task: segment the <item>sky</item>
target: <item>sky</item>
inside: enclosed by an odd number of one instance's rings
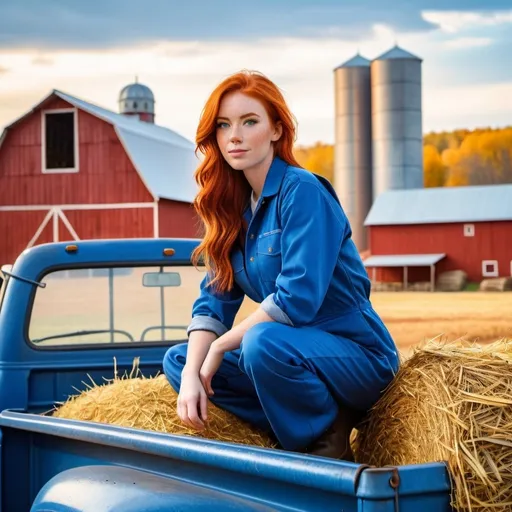
[[[58,0],[0,0],[0,130],[28,111],[55,88],[117,112],[117,99],[121,88],[137,79],[152,89],[156,98],[156,122],[193,140],[201,111],[210,91],[228,75],[243,69],[254,69],[264,73],[280,87],[298,122],[298,144],[334,143],[334,68],[358,53],[371,60],[384,53],[396,44],[422,59],[423,133],[461,128],[512,126],[512,5],[510,0],[342,0],[261,0],[255,1],[199,0],[184,2],[172,0],[89,0],[85,2]]]

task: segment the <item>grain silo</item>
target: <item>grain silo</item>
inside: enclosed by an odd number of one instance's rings
[[[371,95],[370,70],[370,61],[358,55],[334,69],[335,93],[335,121],[334,170],[333,185],[338,195],[352,227],[352,237],[359,251],[365,251],[368,245],[364,222],[372,203]]]
[[[390,189],[423,188],[422,100],[422,60],[396,46],[373,61],[371,65],[372,143],[373,167],[373,195],[374,199],[383,192]]]

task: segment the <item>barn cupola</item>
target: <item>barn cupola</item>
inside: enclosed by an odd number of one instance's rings
[[[138,83],[137,77],[135,82],[124,87],[119,94],[119,110],[121,114],[131,116],[136,116],[142,121],[154,123],[155,119],[155,101],[153,93],[150,88],[145,85]]]

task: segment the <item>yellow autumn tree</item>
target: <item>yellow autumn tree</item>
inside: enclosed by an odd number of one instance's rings
[[[476,184],[512,183],[512,128],[497,131],[482,133],[475,142],[477,147],[473,149],[473,153],[478,154],[478,165],[472,169],[472,181]]]
[[[433,145],[437,149],[440,155],[445,149],[453,149],[459,147],[462,141],[469,131],[466,130],[458,130],[451,132],[432,132],[424,135],[423,139],[424,145]]]
[[[480,185],[484,184],[512,183],[512,127],[494,129],[485,127],[473,130],[461,129],[450,132],[429,133],[424,135],[424,187]],[[294,148],[294,153],[300,165],[313,172],[324,176],[332,182],[334,173],[334,146],[319,142],[309,147],[303,146]]]
[[[451,177],[448,183],[456,186],[461,184],[474,185],[485,185],[505,183],[512,183],[512,128],[497,130],[476,130],[468,135],[457,149],[443,151],[443,159],[449,168]]]
[[[431,144],[426,144],[424,147],[424,187],[441,187],[445,185],[446,177],[446,168],[436,147]]]
[[[472,130],[456,130],[452,132],[430,133],[424,136],[425,146],[432,145],[436,147],[446,168],[446,186],[481,185],[508,183],[512,183],[512,127],[498,129],[484,128]],[[424,170],[427,172],[427,165]]]
[[[305,167],[307,161],[310,148],[303,146],[295,146],[293,150],[294,155],[298,162],[302,167]]]
[[[316,174],[318,174],[328,179],[332,183],[334,171],[334,149],[333,145],[323,144],[319,142],[313,146],[308,148],[302,147],[296,148],[294,151],[295,156],[300,164],[306,169]]]
[[[441,154],[442,161],[447,170],[446,177],[445,186],[465,186],[469,184],[468,175],[463,162],[461,162],[461,156],[458,149],[445,149]]]

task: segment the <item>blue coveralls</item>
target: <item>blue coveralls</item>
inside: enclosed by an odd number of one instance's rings
[[[245,294],[262,307],[276,321],[260,323],[247,331],[239,349],[226,353],[222,364],[212,381],[214,392],[212,402],[254,425],[274,434],[285,450],[302,450],[315,441],[336,418],[339,403],[364,412],[371,407],[394,376],[399,366],[397,350],[390,334],[370,303],[370,281],[352,239],[349,223],[329,182],[276,157],[270,168],[254,214],[249,205],[244,214],[248,222],[245,251],[234,250],[231,257],[236,284],[232,290],[223,294],[213,293],[206,276],[201,284],[199,297],[194,303],[189,330],[210,330],[220,336],[231,328]],[[187,343],[170,347],[165,356],[163,367],[170,384],[179,392],[182,369],[185,363]]]

